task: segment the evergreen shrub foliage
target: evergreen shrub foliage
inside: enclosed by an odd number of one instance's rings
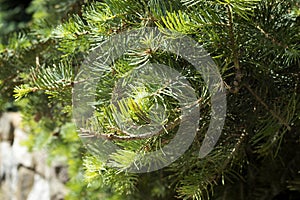
[[[21,108],[24,118],[24,127],[29,127],[30,138],[25,144],[32,150],[47,148],[51,159],[58,157],[67,157],[70,179],[67,184],[70,191],[66,199],[105,199],[109,200],[126,199],[171,199],[229,199],[297,199],[300,195],[300,106],[299,102],[300,36],[300,2],[296,0],[108,0],[97,1],[77,0],[32,0],[21,14],[27,17],[22,20],[12,14],[9,1],[0,0],[2,4],[8,6],[0,8],[0,90],[0,108],[5,109],[8,101]],[[189,150],[170,166],[155,172],[141,174],[127,173],[126,169],[136,152],[144,152],[153,151],[168,143],[176,133],[177,125],[165,133],[141,140],[113,141],[123,148],[110,158],[120,168],[112,168],[103,163],[101,157],[88,152],[79,139],[80,132],[72,122],[72,90],[82,63],[92,50],[113,35],[142,27],[156,27],[160,30],[168,29],[173,33],[180,33],[191,37],[208,51],[220,71],[227,94],[227,115],[222,135],[213,151],[208,156],[200,159],[197,154],[209,124],[211,107],[209,94],[200,74],[186,61],[170,53],[148,48],[126,54],[110,66],[106,66],[106,72],[102,74],[96,95],[98,101],[94,103],[96,121],[86,127],[108,135],[119,134],[115,128],[115,109],[110,100],[114,86],[117,81],[130,75],[132,69],[148,62],[164,64],[179,71],[185,76],[196,92],[201,110],[201,115],[197,135]],[[156,101],[168,111],[159,119],[162,124],[175,122],[178,116],[177,103],[172,93],[167,93],[162,86],[149,84],[134,89],[128,101],[121,102],[123,109],[120,115],[129,118],[141,126],[148,123],[148,114]],[[155,38],[150,37],[148,43],[154,43]],[[15,12],[20,14],[20,7],[14,8]]]

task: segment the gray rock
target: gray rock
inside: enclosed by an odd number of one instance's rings
[[[0,200],[62,200],[67,193],[68,192],[64,184],[69,178],[67,172],[67,166],[64,165],[65,161],[61,160],[53,163],[53,166],[47,166],[47,152],[44,150],[36,152],[29,152],[27,148],[21,142],[27,139],[27,135],[18,127],[21,121],[21,117],[19,113],[3,113],[0,118]]]

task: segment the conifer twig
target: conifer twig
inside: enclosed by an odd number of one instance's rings
[[[270,107],[260,98],[262,97],[260,97],[251,89],[249,85],[244,84],[244,85],[249,92],[255,97],[258,102],[264,106],[266,110],[270,112],[273,117],[275,118],[290,131],[291,129],[290,125],[275,112],[274,110],[270,109]]]
[[[81,137],[90,138],[101,138],[109,140],[118,140],[123,141],[138,140],[147,139],[154,136],[158,136],[162,134],[166,131],[174,129],[175,127],[179,125],[182,120],[181,117],[177,117],[173,122],[171,122],[164,127],[162,125],[162,129],[160,131],[156,132],[150,132],[138,135],[135,135],[131,134],[126,131],[118,129],[114,129],[118,132],[122,134],[124,134],[124,136],[122,136],[115,134],[106,134],[93,131],[81,128],[80,130],[81,134],[80,135]],[[203,101],[203,98],[200,98],[192,104],[185,107],[183,108],[188,109],[198,105],[199,103]],[[178,110],[177,111],[183,110],[182,109],[182,108]]]
[[[86,138],[93,138],[98,139],[96,138],[101,138],[109,140],[129,141],[134,140],[138,140],[147,139],[154,136],[158,136],[162,134],[167,130],[171,130],[180,124],[180,118],[176,118],[174,121],[166,125],[166,127],[157,132],[150,132],[138,135],[133,135],[126,132],[123,133],[127,136],[121,136],[114,134],[105,134],[89,130],[81,128],[80,131],[81,132],[80,136]]]
[[[254,26],[268,39],[274,44],[281,47],[285,48],[285,49],[289,47],[286,45],[285,45],[279,41],[278,41],[272,36],[264,30],[258,25]]]
[[[241,69],[239,61],[239,57],[238,48],[235,40],[234,27],[233,18],[233,14],[231,6],[228,4],[227,6],[229,26],[229,34],[230,42],[232,53],[234,65],[236,72],[234,84],[235,88],[232,91],[233,93],[237,93],[239,89],[238,87],[242,77]]]

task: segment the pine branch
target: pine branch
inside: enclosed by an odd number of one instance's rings
[[[230,164],[233,163],[234,157],[238,155],[243,143],[246,138],[247,134],[241,133],[239,136],[238,140],[235,144],[230,151],[224,150],[227,152],[221,151],[216,151],[209,156],[203,159],[200,165],[194,166],[193,162],[190,167],[194,167],[200,169],[200,171],[187,172],[190,173],[184,177],[180,182],[181,186],[177,189],[180,198],[185,199],[204,199],[209,197],[209,188],[213,188],[215,184],[216,186],[223,175],[230,171],[232,167]],[[207,169],[209,171],[204,171]],[[213,193],[213,191],[210,192]]]
[[[126,136],[122,136],[115,134],[106,134],[93,131],[82,128],[80,130],[81,134],[80,135],[81,137],[98,138],[103,138],[109,140],[129,141],[136,140],[140,140],[147,139],[154,136],[158,136],[163,134],[167,131],[174,129],[177,126],[182,122],[182,117],[177,117],[176,119],[163,127],[160,131],[156,132],[150,132],[138,135],[134,135],[124,130],[120,130],[119,128],[115,128],[113,127],[109,129],[116,131],[114,132],[117,133],[125,135]],[[200,98],[191,104],[187,105],[182,108],[177,108],[173,110],[177,112],[184,110],[185,109],[190,109],[200,104],[200,102],[203,102],[203,98],[200,97]],[[202,107],[201,105],[199,109]],[[184,119],[187,120],[189,119]]]
[[[179,125],[181,121],[180,118],[176,118],[174,121],[166,125],[166,127],[162,128],[160,131],[156,132],[150,132],[138,135],[133,135],[125,131],[121,130],[118,131],[120,132],[126,135],[127,136],[121,136],[114,134],[105,134],[89,130],[81,128],[80,131],[81,132],[80,136],[83,137],[95,138],[95,139],[99,138],[103,138],[109,140],[129,141],[136,140],[141,140],[150,138],[154,136],[158,136],[165,133],[166,131],[174,129],[175,127]]]
[[[5,85],[7,84],[5,83],[8,83],[17,77],[17,74],[13,74],[8,77],[2,80],[2,84]]]
[[[236,72],[234,84],[235,88],[231,90],[233,93],[237,93],[239,90],[238,86],[241,81],[242,76],[241,69],[239,61],[239,57],[238,48],[235,39],[234,27],[233,14],[232,8],[230,4],[228,4],[227,7],[228,16],[229,26],[229,33],[231,48],[233,56],[234,68],[235,66]]]
[[[269,40],[275,45],[278,46],[283,47],[285,49],[289,48],[289,46],[284,44],[276,39],[269,33],[267,32],[262,28],[258,25],[254,26]]]
[[[260,97],[253,91],[249,85],[244,84],[243,86],[245,86],[248,91],[255,97],[258,102],[264,106],[266,110],[270,112],[273,117],[275,118],[290,131],[291,129],[290,125],[278,114],[273,110],[263,101],[261,97]]]

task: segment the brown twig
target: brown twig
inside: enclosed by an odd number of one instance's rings
[[[286,48],[288,48],[288,45],[285,45],[279,41],[278,41],[272,36],[264,30],[258,25],[254,26],[268,39],[274,44],[281,47]]]
[[[21,167],[33,172],[33,173],[38,175],[44,179],[46,179],[46,176],[40,172],[38,171],[33,167],[26,166],[20,163],[21,164],[18,164],[17,168],[20,169],[18,168],[22,168]]]
[[[165,133],[166,130],[170,130],[174,128],[178,125],[180,124],[180,118],[177,118],[172,122],[167,125],[166,126],[166,127],[157,132],[150,132],[138,135],[133,135],[123,131],[126,136],[121,136],[114,134],[105,134],[92,131],[81,128],[80,131],[81,132],[80,136],[84,138],[93,138],[98,139],[96,138],[101,138],[109,140],[129,141],[134,140],[138,140],[147,139],[154,136],[158,136],[164,133]]]
[[[231,92],[236,93],[239,91],[239,84],[241,81],[242,76],[241,69],[239,61],[239,58],[238,47],[235,40],[234,26],[233,19],[233,14],[231,6],[228,3],[227,7],[228,15],[229,27],[228,25],[229,30],[229,34],[231,47],[233,59],[235,70],[236,68],[236,73],[235,77],[234,86],[235,88],[231,90]]]
[[[290,125],[283,119],[274,111],[271,109],[270,108],[262,99],[262,98],[257,95],[250,87],[251,86],[244,84],[246,85],[244,85],[249,92],[255,97],[258,102],[264,106],[266,110],[270,112],[273,117],[277,119],[280,123],[287,127],[287,128],[290,132],[291,128]]]

